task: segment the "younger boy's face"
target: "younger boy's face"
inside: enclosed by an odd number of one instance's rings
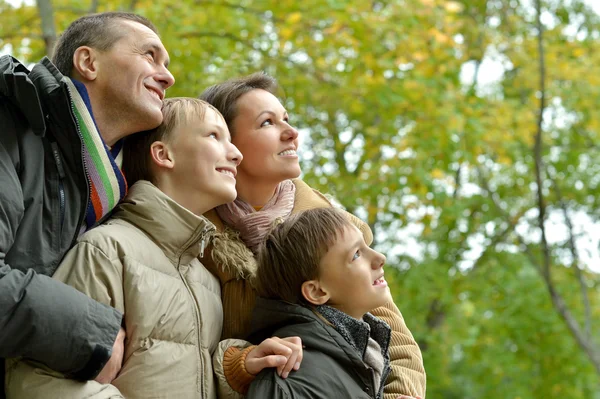
[[[236,182],[237,167],[242,159],[242,155],[232,143],[228,128],[220,114],[209,108],[204,115],[204,120],[195,119],[177,129],[174,133],[173,141],[171,146],[175,163],[173,170],[175,176],[179,197],[184,197],[188,200],[201,201],[210,208],[233,201],[237,194],[235,186]]]
[[[343,232],[339,234],[333,245],[321,260],[319,267],[320,272],[319,281],[322,290],[329,294],[327,305],[334,307],[358,319],[362,318],[364,314],[376,308],[384,305],[392,300],[389,288],[383,276],[383,269],[386,259],[384,255],[372,249],[365,243],[364,238],[359,229],[352,225],[344,228]]]

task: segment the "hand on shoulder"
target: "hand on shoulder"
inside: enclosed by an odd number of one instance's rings
[[[299,370],[303,355],[302,344],[300,337],[291,337],[283,338],[273,337],[265,340],[248,353],[245,362],[246,371],[251,374],[256,375],[265,368],[277,368],[277,373],[281,378],[286,378],[292,370]]]

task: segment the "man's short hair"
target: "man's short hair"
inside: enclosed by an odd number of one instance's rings
[[[237,102],[241,96],[255,89],[263,89],[277,96],[278,86],[276,79],[269,75],[263,72],[258,72],[244,77],[234,78],[218,84],[209,87],[200,94],[199,98],[211,104],[218,109],[223,116],[233,138],[235,134],[232,123],[237,116]]]
[[[163,121],[161,125],[154,129],[134,134],[129,136],[125,139],[123,153],[123,165],[122,169],[130,187],[138,180],[147,180],[156,184],[155,176],[152,170],[152,162],[150,154],[150,149],[152,144],[157,141],[161,141],[167,143],[173,139],[173,131],[183,125],[196,121],[204,121],[206,110],[211,109],[220,115],[217,109],[205,101],[194,98],[181,97],[164,99],[162,107]]]
[[[126,31],[119,26],[120,21],[131,21],[139,23],[149,28],[158,35],[156,27],[146,18],[136,14],[124,12],[107,12],[84,16],[74,21],[62,34],[57,41],[52,59],[53,63],[64,76],[72,76],[73,64],[73,57],[76,50],[82,46],[86,46],[103,51],[107,51],[120,39],[126,34]]]
[[[255,279],[255,286],[258,295],[265,298],[282,300],[291,303],[308,305],[301,292],[301,287],[304,282],[318,278],[319,274],[319,266],[322,259],[338,238],[342,235],[345,228],[352,226],[351,222],[341,210],[334,208],[319,208],[300,212],[291,216],[285,221],[275,227],[260,246],[257,257],[258,266]]]

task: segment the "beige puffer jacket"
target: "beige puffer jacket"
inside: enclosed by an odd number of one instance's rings
[[[132,186],[127,197],[107,223],[85,233],[67,255],[54,276],[99,301],[114,307],[124,313],[124,325],[127,335],[123,369],[112,385],[68,380],[38,364],[12,360],[7,362],[7,398],[102,398],[148,399],[153,398],[217,398],[217,386],[213,371],[212,356],[219,343],[223,318],[219,281],[203,267],[198,258],[215,228],[207,219],[195,215],[179,205],[150,183],[142,181]]]

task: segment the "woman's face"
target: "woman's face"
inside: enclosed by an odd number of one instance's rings
[[[237,115],[232,124],[232,142],[243,155],[244,159],[238,168],[237,181],[256,184],[277,184],[284,180],[298,177],[301,171],[297,154],[298,142],[298,133],[296,129],[289,125],[287,112],[277,98],[267,91],[260,89],[255,89],[241,96],[237,102]]]

